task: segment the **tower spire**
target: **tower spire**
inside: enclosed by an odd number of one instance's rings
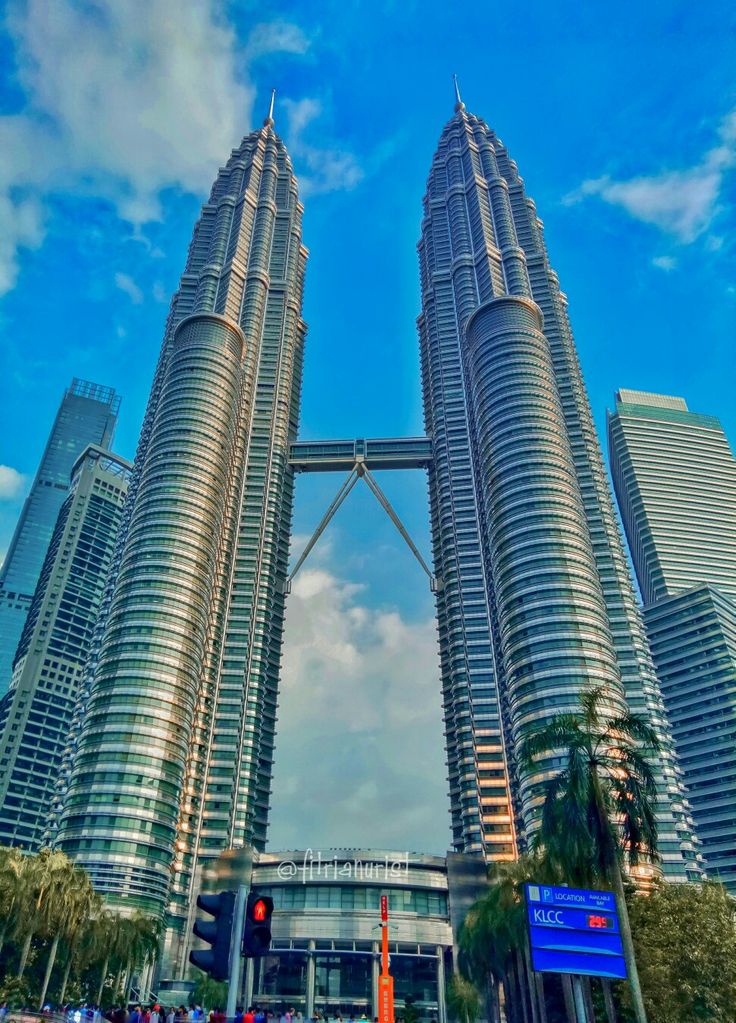
[[[275,122],[273,116],[276,90],[274,87],[271,92],[271,96],[268,114],[264,121],[264,126],[269,127],[273,126]]]
[[[465,105],[462,101],[460,93],[457,74],[453,74],[454,92],[455,90],[456,101],[454,109],[456,113],[465,110]]]

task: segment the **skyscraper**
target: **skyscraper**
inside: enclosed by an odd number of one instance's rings
[[[60,510],[19,645],[11,687],[0,702],[0,844],[39,847],[74,712],[76,699],[112,557],[131,467],[127,462],[98,447],[89,446],[72,468],[69,492]]]
[[[615,409],[608,417],[608,435],[614,484],[642,595],[645,604],[706,582],[736,597],[736,461],[720,423],[715,417],[690,412],[683,398],[622,389],[617,392]]]
[[[172,304],[138,450],[119,565],[57,842],[89,871],[96,888],[113,904],[170,912],[169,962],[184,964],[184,949],[175,942],[188,920],[197,865],[229,846],[265,844],[271,773],[293,485],[287,450],[297,428],[305,326],[300,313],[307,252],[301,241],[302,208],[289,158],[269,113],[262,128],[248,135],[221,169],[194,231],[184,272]]]
[[[120,400],[113,389],[75,378],[64,395],[58,411],[30,492],[25,502],[0,573],[0,697],[10,684],[14,658],[59,511],[68,491],[71,470],[77,458],[90,443],[107,448],[112,443]]]
[[[736,461],[718,419],[689,411],[683,398],[620,389],[608,425],[611,470],[624,524],[644,601],[644,618],[708,871],[736,891],[736,598]]]
[[[426,427],[433,439],[434,463],[430,470],[430,502],[436,575],[444,580],[437,604],[455,849],[484,851],[489,859],[507,859],[523,848],[535,826],[540,797],[533,790],[544,768],[523,779],[514,756],[518,741],[527,726],[540,725],[557,712],[576,709],[580,691],[603,683],[609,689],[612,711],[628,708],[647,717],[663,738],[657,811],[664,873],[683,879],[694,853],[662,703],[616,522],[567,314],[567,304],[548,259],[539,218],[504,144],[482,120],[468,113],[458,94],[454,115],[443,130],[429,175],[419,246],[422,304],[419,326]]]

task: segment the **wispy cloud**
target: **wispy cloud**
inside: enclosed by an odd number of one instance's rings
[[[245,51],[246,58],[252,60],[276,52],[283,52],[295,54],[305,54],[310,46],[310,39],[299,26],[285,20],[276,20],[271,22],[258,24],[251,29]]]
[[[287,114],[289,148],[298,173],[301,196],[345,190],[350,192],[365,178],[365,171],[356,155],[351,151],[336,145],[314,145],[305,138],[305,132],[323,113],[322,103],[318,98],[307,97],[296,101],[285,99],[281,102]]]
[[[121,291],[129,297],[132,303],[138,305],[142,303],[144,297],[142,289],[136,283],[130,275],[118,271],[115,275],[115,286]]]
[[[625,210],[630,216],[657,227],[685,244],[692,242],[708,230],[726,201],[725,188],[726,175],[736,164],[736,110],[727,116],[720,125],[717,144],[707,151],[698,163],[681,170],[668,170],[649,176],[644,175],[621,181],[605,176],[584,181],[580,187],[562,200],[569,205],[594,197]]]
[[[664,255],[655,257],[651,261],[652,265],[657,268],[668,272],[673,271],[678,266],[677,259],[671,256]]]
[[[0,465],[0,500],[13,500],[21,496],[26,486],[27,480],[25,476],[12,467]]]
[[[19,251],[42,244],[47,207],[54,194],[93,196],[110,202],[121,217],[135,226],[160,217],[160,191],[168,186],[204,194],[223,157],[249,126],[254,90],[248,78],[249,61],[274,51],[304,53],[310,42],[297,26],[283,20],[257,25],[241,47],[217,0],[181,4],[176,0],[150,0],[144,5],[98,0],[92,5],[60,0],[49,5],[45,0],[12,0],[6,24],[15,46],[19,82],[26,95],[26,108],[17,115],[0,117],[0,295],[16,283]]]

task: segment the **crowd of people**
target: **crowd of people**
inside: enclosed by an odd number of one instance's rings
[[[167,1007],[157,1003],[148,1007],[138,1004],[129,1009],[123,1006],[103,1011],[99,1006],[91,1005],[76,1006],[68,1005],[55,1010],[49,1005],[45,1005],[41,1015],[52,1021],[67,1023],[230,1023],[225,1011],[220,1005],[206,1012],[200,1005],[189,1006]],[[371,1021],[367,1014],[344,1016],[339,1012],[331,1016],[327,1011],[315,1011],[308,1021],[299,1010],[284,1008],[279,1012],[257,1006],[247,1007],[239,1006],[231,1023],[378,1023],[378,1016]],[[8,1012],[7,1003],[0,1004],[0,1023],[4,1023]],[[404,1023],[398,1019],[395,1023]]]

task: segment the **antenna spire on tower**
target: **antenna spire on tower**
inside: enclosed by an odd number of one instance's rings
[[[264,126],[272,126],[275,124],[273,115],[276,90],[274,87],[271,92],[271,96],[268,114],[264,122]]]
[[[457,112],[465,110],[465,105],[462,101],[460,93],[457,74],[453,74],[453,80],[456,99],[454,110]]]

